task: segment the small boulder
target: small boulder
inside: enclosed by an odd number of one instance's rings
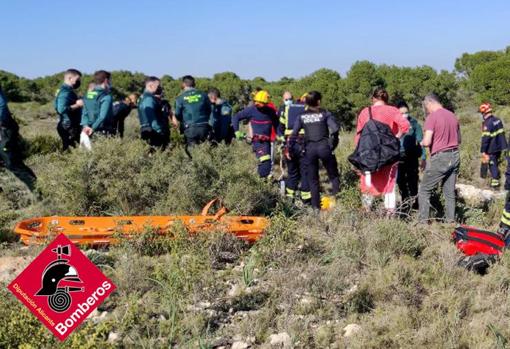
[[[350,337],[354,335],[362,330],[361,326],[357,324],[348,324],[348,325],[344,327],[343,332],[344,330],[344,334],[343,336],[347,338],[348,337]]]
[[[292,347],[292,342],[291,338],[288,333],[284,332],[279,333],[271,335],[270,338],[270,345],[273,347],[282,348],[287,349]]]
[[[107,342],[110,343],[117,343],[115,342],[119,341],[120,337],[119,333],[114,332],[110,332],[108,336]]]
[[[232,343],[231,349],[247,349],[249,346],[249,344],[243,341],[237,341]]]

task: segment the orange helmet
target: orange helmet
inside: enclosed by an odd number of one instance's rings
[[[485,115],[491,112],[492,112],[492,108],[490,103],[486,102],[486,103],[481,104],[479,108],[479,112]]]

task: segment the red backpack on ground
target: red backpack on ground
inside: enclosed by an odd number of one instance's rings
[[[481,274],[485,274],[489,266],[494,263],[503,252],[505,245],[503,238],[498,234],[468,226],[461,226],[456,228],[452,234],[452,238],[455,243],[457,248],[466,256],[461,259],[458,264],[470,270],[472,270]]]

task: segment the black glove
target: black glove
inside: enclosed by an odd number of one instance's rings
[[[329,140],[329,144],[333,152],[335,150],[339,143],[339,138],[338,133],[337,133],[330,135]]]

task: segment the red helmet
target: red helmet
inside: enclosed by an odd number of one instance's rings
[[[479,108],[479,112],[485,115],[491,112],[492,112],[492,108],[490,103],[486,102],[486,103],[481,104]]]

